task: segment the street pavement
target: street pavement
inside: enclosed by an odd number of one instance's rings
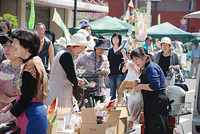
[[[179,125],[177,125],[177,132],[179,132],[181,134],[192,134],[192,114],[190,114],[188,115],[180,116]],[[190,90],[186,92],[185,101],[186,102],[192,102],[191,112],[192,111],[193,111],[194,98],[195,90],[196,83],[196,79],[186,79],[185,84],[187,84],[187,85],[189,89]],[[107,88],[107,98],[110,94],[110,90],[111,89]],[[133,133],[136,134],[140,134],[138,131],[137,133]]]

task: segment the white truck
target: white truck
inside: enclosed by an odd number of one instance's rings
[[[200,134],[200,65],[199,63],[198,71],[196,79],[195,95],[194,100],[193,114],[192,125],[192,134]]]

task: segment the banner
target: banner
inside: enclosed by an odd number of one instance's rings
[[[33,29],[34,28],[35,20],[35,13],[34,4],[34,0],[31,0],[31,7],[30,16],[28,24],[29,29]]]
[[[159,13],[158,18],[158,24],[160,24],[161,20],[161,15]]]
[[[135,12],[135,39],[138,41],[144,41],[147,35],[147,13]]]
[[[125,22],[127,22],[127,19],[129,23],[132,23],[134,20],[134,6],[132,0],[129,1],[131,2],[129,2],[127,10],[123,20]]]
[[[62,20],[60,16],[56,10],[56,8],[54,8],[54,12],[52,21],[53,21],[59,26],[60,26],[63,31],[64,31],[65,37],[67,39],[67,43],[69,43],[71,39],[70,34],[66,26]]]

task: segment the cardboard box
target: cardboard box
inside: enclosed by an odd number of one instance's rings
[[[94,108],[83,108],[81,112],[82,112],[82,119],[81,130],[80,134],[117,134],[117,125],[118,121],[121,111],[122,110],[117,110],[109,109],[106,118],[105,123],[101,124],[97,124],[97,119],[96,114]]]
[[[53,124],[49,123],[48,126],[47,134],[57,134],[57,122],[56,122]]]
[[[127,118],[129,115],[128,109],[127,106],[121,106],[122,101],[121,103],[123,92],[124,91],[126,86],[129,81],[124,81],[120,91],[118,97],[117,107],[116,110],[121,110],[121,114],[120,114],[118,123],[117,128],[117,134],[122,134],[126,132],[127,132]]]
[[[120,114],[118,123],[117,128],[117,134],[122,134],[126,132],[127,132],[127,118],[129,115],[128,111],[127,106],[119,106],[115,109],[117,110],[121,110],[121,114]]]

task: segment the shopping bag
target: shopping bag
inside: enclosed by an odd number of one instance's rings
[[[128,100],[128,108],[130,115],[132,121],[135,121],[139,116],[142,110],[143,106],[143,98],[141,92],[136,92],[134,87],[131,92],[127,94]]]
[[[178,69],[175,74],[175,83],[181,83],[185,82],[185,78],[181,69]]]
[[[167,76],[167,80],[171,80],[173,76],[173,70],[171,68],[168,72],[166,78]]]

